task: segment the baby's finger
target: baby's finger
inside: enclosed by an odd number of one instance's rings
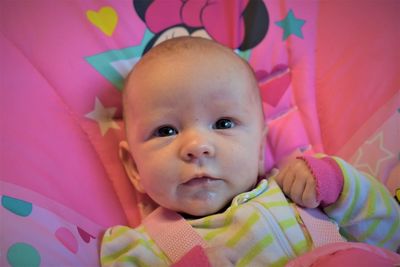
[[[306,181],[303,177],[295,175],[297,176],[295,177],[292,185],[290,191],[290,197],[292,200],[294,202],[299,205],[303,206],[303,195],[306,185]]]
[[[280,170],[279,171],[277,175],[275,175],[274,180],[275,180],[281,189],[283,186],[283,180],[286,174],[287,170],[287,168],[283,168]]]
[[[314,179],[315,178],[311,179],[308,179],[302,197],[303,206],[307,208],[314,208],[318,207],[320,203],[317,199],[317,196],[316,183]]]
[[[295,180],[295,175],[291,169],[288,169],[283,178],[282,187],[282,189],[287,196],[290,197],[291,189],[293,184]]]

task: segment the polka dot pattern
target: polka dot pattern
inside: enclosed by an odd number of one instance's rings
[[[72,232],[68,229],[64,227],[62,227],[58,229],[55,234],[56,238],[70,251],[75,254],[77,253],[78,249],[78,243]]]
[[[40,266],[40,263],[47,259],[42,258],[39,252],[38,247],[34,247],[36,243],[31,243],[32,241],[27,241],[31,238],[25,240],[22,238],[10,243],[7,252],[7,262],[12,267],[32,266],[33,267]],[[69,225],[72,227],[61,226],[61,224],[51,235],[53,239],[58,241],[70,253],[77,255],[79,251],[79,239],[85,243],[88,244],[90,240],[96,238],[78,226]],[[27,201],[6,195],[1,195],[1,205],[8,214],[13,214],[24,220],[32,220],[34,221],[38,219],[36,212],[41,211],[37,214],[45,215],[49,215],[48,220],[51,221],[52,215],[44,213],[42,209],[37,207],[33,208],[33,204]],[[46,220],[46,216],[40,217]]]
[[[22,217],[26,217],[30,215],[32,212],[32,203],[19,199],[3,195],[1,201],[2,206],[6,209],[15,214]]]
[[[39,253],[34,247],[29,244],[25,243],[16,243],[10,247],[7,252],[7,260],[9,264],[13,267],[24,267],[28,266],[33,267],[38,267],[40,266],[41,258]]]
[[[14,188],[10,188],[13,189],[0,194],[0,221],[5,221],[0,232],[2,244],[0,248],[1,267],[5,266],[14,267],[33,267],[56,266],[98,266],[98,243],[97,236],[93,235],[84,228],[65,220],[66,219],[44,207],[35,204],[36,196],[24,198],[18,198],[21,194]],[[76,217],[77,222],[78,220],[85,217]],[[56,211],[62,213],[62,208]],[[0,180],[0,188],[2,184]]]

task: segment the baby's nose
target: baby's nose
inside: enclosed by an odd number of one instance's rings
[[[181,153],[181,157],[186,161],[190,161],[201,158],[206,157],[213,157],[215,154],[215,147],[205,138],[200,137],[196,137],[188,141],[182,148]]]

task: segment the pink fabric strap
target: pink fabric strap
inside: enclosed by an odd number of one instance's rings
[[[202,247],[198,245],[193,248],[176,263],[172,265],[174,266],[172,267],[211,267],[211,264],[210,264],[206,254],[203,247]]]
[[[198,247],[202,250],[202,248],[206,247],[206,244],[202,237],[193,229],[191,225],[184,220],[178,213],[161,207],[159,207],[147,216],[143,223],[144,226],[147,232],[159,247],[173,263],[177,263],[185,254],[191,255],[196,259],[204,262],[204,266],[208,266],[208,259],[203,254],[199,254],[198,249],[192,250],[193,248]],[[183,264],[178,266],[184,266]]]
[[[342,242],[346,241],[339,233],[338,226],[332,222],[330,220],[323,212],[318,209],[306,209],[296,206],[297,210],[306,227],[309,232],[312,239],[315,247],[320,247],[324,245],[336,242]]]
[[[342,172],[340,168],[336,162],[332,159],[328,157],[322,158],[315,158],[311,156],[301,156],[296,158],[303,160],[306,163],[313,175],[316,181],[317,187],[317,198],[320,202],[322,207],[325,207],[335,202],[339,197],[342,191],[343,187],[344,180]]]

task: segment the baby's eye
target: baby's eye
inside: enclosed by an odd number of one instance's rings
[[[217,120],[213,126],[214,129],[227,129],[232,128],[236,125],[235,124],[231,119],[223,118],[218,120]]]
[[[159,137],[165,137],[175,135],[179,132],[173,127],[171,126],[162,126],[155,130],[154,135],[154,136]]]

